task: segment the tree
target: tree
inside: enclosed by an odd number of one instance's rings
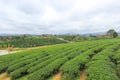
[[[113,33],[113,38],[117,37],[118,35],[118,33],[116,32]]]
[[[117,37],[118,35],[118,33],[113,29],[111,29],[107,31],[107,36],[109,36],[113,38]]]

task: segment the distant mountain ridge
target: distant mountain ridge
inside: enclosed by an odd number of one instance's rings
[[[0,33],[0,36],[15,36],[15,35],[41,35],[41,34],[10,34],[10,33]],[[84,36],[88,36],[88,35],[98,35],[98,34],[106,34],[106,32],[96,32],[96,33],[84,33],[84,34],[79,34]],[[120,32],[117,33],[120,35]],[[58,35],[62,35],[62,34],[58,34]],[[56,34],[53,34],[53,35],[56,35]],[[70,34],[70,33],[69,33]],[[64,35],[64,34],[63,35]]]

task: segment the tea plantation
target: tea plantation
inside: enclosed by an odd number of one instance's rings
[[[1,74],[6,72],[11,79],[12,80],[47,80],[59,72],[61,73],[60,80],[77,80],[79,76],[80,77],[81,77],[80,72],[84,70],[85,70],[86,80],[120,80],[120,39],[105,39],[103,40],[97,40],[87,41],[72,43],[60,44],[43,48],[39,49],[35,49],[27,51],[17,52],[19,53],[10,54],[2,56],[0,56],[0,72]]]

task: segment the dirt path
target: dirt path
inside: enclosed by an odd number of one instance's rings
[[[59,72],[56,74],[55,75],[53,78],[53,80],[60,80],[61,73]]]
[[[70,41],[66,40],[62,38],[56,38],[58,39],[69,43],[73,43]]]
[[[51,46],[55,46],[57,44],[52,44],[50,45],[39,46],[33,47],[24,48],[27,50],[35,49],[39,48],[43,48]]]
[[[7,75],[7,73],[2,73],[4,74],[0,74],[0,80],[11,80]]]
[[[13,47],[10,47],[6,48],[6,50],[10,51],[14,48]]]
[[[80,73],[80,80],[86,80],[85,70],[82,70]]]
[[[14,48],[10,47],[5,49],[7,51],[9,52],[5,54],[4,55],[9,54],[20,52],[27,50],[38,49],[39,48],[43,48],[51,46],[55,46],[57,44],[50,44],[52,45],[48,45],[42,46],[32,47],[24,48],[23,50],[21,49],[15,50],[11,50]],[[0,52],[0,55],[2,55],[4,54],[1,54]],[[4,49],[3,49],[3,50],[4,50]]]

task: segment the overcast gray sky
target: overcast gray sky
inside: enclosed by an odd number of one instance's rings
[[[46,33],[51,34],[51,33],[55,34],[64,33],[78,33],[82,34],[86,33],[103,32],[107,31],[109,29],[113,28],[117,31],[120,31],[120,0],[0,0],[0,33],[25,34],[42,34]]]

